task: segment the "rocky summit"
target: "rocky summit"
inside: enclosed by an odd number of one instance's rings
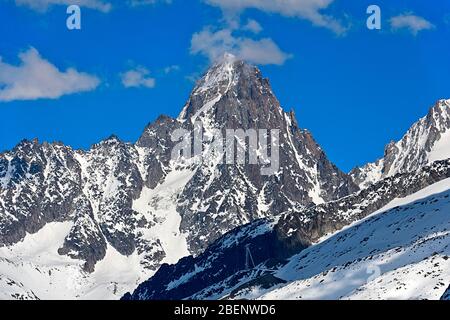
[[[444,160],[450,158],[450,134],[448,130],[450,129],[450,100],[439,100],[429,111],[427,115],[412,125],[406,134],[397,142],[393,141],[386,146],[385,150],[384,157],[373,163],[370,163],[360,168],[355,168],[350,174],[356,184],[363,188],[383,178],[393,176],[398,173],[402,173],[414,171],[435,161]]]

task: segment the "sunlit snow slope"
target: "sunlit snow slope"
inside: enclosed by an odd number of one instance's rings
[[[238,298],[282,299],[439,299],[448,287],[450,278],[450,179],[446,179],[404,199],[396,199],[382,210],[292,257],[289,263],[275,273],[276,276],[289,282],[276,288],[263,291],[253,288],[242,293]]]
[[[143,262],[142,255],[135,251],[129,256],[122,255],[110,245],[107,246],[105,258],[98,262],[93,273],[88,272],[83,269],[84,261],[74,259],[58,254],[58,250],[62,247],[66,238],[73,226],[73,222],[59,222],[47,224],[35,234],[28,234],[23,241],[11,246],[0,248],[0,299],[118,299],[126,292],[135,288],[139,283],[153,274],[154,270],[142,267]],[[150,239],[159,237],[159,244],[167,253],[161,262],[174,263],[181,257],[188,255],[185,237],[179,230],[180,217],[176,211],[173,200],[192,174],[188,171],[170,173],[162,184],[158,185],[154,190],[144,189],[140,198],[135,201],[133,205],[135,210],[149,219],[156,221],[151,227],[144,230],[143,236]],[[143,254],[151,254],[150,249]]]

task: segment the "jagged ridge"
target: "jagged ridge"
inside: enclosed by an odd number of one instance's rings
[[[97,263],[105,258],[111,247],[124,257],[137,253],[144,275],[150,275],[164,262],[174,263],[183,256],[202,253],[210,243],[234,228],[260,218],[275,216],[283,212],[299,210],[310,205],[340,198],[358,190],[350,178],[331,163],[308,131],[298,128],[294,113],[284,113],[269,84],[257,68],[228,56],[208,70],[193,91],[178,119],[162,116],[147,126],[136,144],[126,143],[113,136],[93,146],[88,150],[75,150],[60,143],[40,143],[36,140],[22,142],[13,150],[0,154],[0,246],[12,246],[52,222],[72,222],[71,227],[58,253],[84,262],[84,271],[93,272]],[[261,175],[262,164],[225,165],[210,157],[208,150],[213,140],[210,134],[212,130],[245,129],[280,129],[280,168],[273,176]],[[196,122],[202,122],[205,138],[200,162],[196,159],[170,158],[174,145],[170,135],[178,128],[193,132]]]

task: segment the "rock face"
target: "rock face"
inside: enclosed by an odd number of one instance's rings
[[[392,142],[386,146],[384,157],[374,163],[370,163],[360,168],[354,168],[350,174],[355,182],[360,188],[364,188],[377,181],[386,177],[393,176],[398,173],[411,172],[434,161],[450,158],[450,100],[439,100],[430,110],[428,114],[413,125],[399,142]]]
[[[286,212],[280,216],[261,219],[233,230],[216,241],[202,254],[197,257],[184,258],[174,265],[163,265],[154,276],[142,284],[132,293],[125,295],[123,299],[157,299],[207,299],[232,298],[234,293],[248,287],[258,287],[267,285],[266,279],[270,275],[270,286],[285,282],[273,273],[287,263],[287,259],[303,251],[324,236],[337,231],[353,222],[357,221],[380,209],[396,198],[403,198],[434,184],[450,178],[450,160],[436,162],[413,173],[401,173],[378,182],[366,189],[344,198],[315,206],[296,212]],[[247,247],[251,248],[254,266],[246,261],[245,253]],[[427,213],[431,216],[434,209],[428,212],[424,206],[419,212],[422,219]],[[417,201],[416,205],[436,203],[436,198],[428,201]],[[448,194],[440,197],[439,201],[448,206]],[[382,237],[389,243],[389,236],[396,237],[395,233],[387,233]],[[396,212],[410,210],[410,205],[402,209],[397,207],[392,210]],[[372,255],[377,252],[377,243],[372,243]],[[321,256],[311,256],[310,259],[319,259]],[[333,260],[328,260],[328,266],[332,266]],[[372,217],[375,223],[380,217]],[[420,243],[428,240],[415,239]],[[337,233],[337,243],[341,241]],[[359,250],[354,248],[355,256]],[[409,219],[409,224],[414,221]],[[390,243],[395,243],[394,238]]]
[[[162,116],[146,128],[136,144],[125,143],[113,136],[84,151],[75,150],[60,143],[39,143],[35,141],[23,141],[13,150],[0,154],[0,246],[11,246],[23,240],[26,235],[35,233],[51,222],[73,222],[72,227],[58,253],[85,262],[84,270],[93,272],[97,262],[103,260],[110,246],[123,256],[137,254],[142,268],[155,271],[162,262],[175,262],[180,258],[189,254],[199,255],[214,241],[232,229],[260,218],[276,216],[283,212],[297,211],[312,205],[340,198],[358,190],[352,179],[331,163],[308,131],[298,128],[294,113],[283,112],[267,80],[263,78],[258,69],[228,55],[208,71],[195,88],[178,119]],[[236,144],[245,143],[245,134],[250,130],[268,130],[266,160],[275,153],[274,142],[279,148],[279,162],[272,174],[263,174],[268,162],[250,163],[249,156],[244,163],[230,164],[220,160],[225,155],[211,146],[221,140],[226,145],[226,134],[231,128],[237,137]],[[195,133],[201,123],[203,137],[200,152],[192,157],[171,157],[178,142],[172,140],[174,132],[184,130],[186,141],[191,141],[190,133]],[[259,139],[257,147],[258,153],[264,153]],[[278,136],[269,135],[272,130],[278,130]],[[223,140],[217,137],[217,132],[223,133]]]
[[[183,231],[193,230],[188,237],[191,252],[198,253],[205,249],[206,243],[200,238],[216,239],[231,227],[236,227],[261,217],[277,215],[282,212],[299,209],[303,207],[336,199],[354,192],[357,188],[349,178],[331,163],[308,131],[298,128],[294,113],[287,113],[283,111],[270,86],[268,80],[263,78],[258,69],[241,61],[237,61],[231,56],[226,56],[223,62],[212,67],[199,83],[193,92],[178,119],[189,124],[201,123],[204,130],[204,148],[203,161],[182,193],[178,209],[182,216],[181,227]],[[213,132],[221,132],[225,138],[227,129],[260,130],[279,130],[279,166],[274,174],[266,175],[261,174],[261,165],[250,164],[247,158],[245,164],[230,166],[222,163],[218,164],[217,157],[207,157],[208,144],[213,143]],[[244,145],[246,140],[240,139]]]

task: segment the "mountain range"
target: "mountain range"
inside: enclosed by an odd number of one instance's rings
[[[450,172],[450,100],[439,100],[424,118],[415,123],[402,139],[387,146],[383,158],[346,174],[337,168],[327,157],[310,132],[299,127],[294,113],[282,109],[268,81],[258,68],[226,54],[219,62],[213,65],[197,83],[177,119],[163,115],[148,125],[135,143],[125,143],[114,135],[86,150],[75,150],[63,144],[23,140],[12,150],[0,154],[0,298],[13,299],[123,299],[316,298],[376,297],[368,294],[374,284],[361,281],[340,291],[324,289],[329,295],[314,295],[324,282],[329,286],[343,282],[347,273],[360,276],[370,259],[378,264],[403,254],[404,258],[381,269],[378,279],[391,283],[376,287],[377,297],[391,297],[392,276],[407,284],[418,280],[409,274],[426,271],[429,264],[436,265],[430,280],[414,293],[395,296],[402,298],[439,298],[448,286],[448,226],[448,195]],[[214,148],[219,133],[253,130],[277,130],[278,166],[273,174],[264,174],[265,163],[224,163],[224,153]],[[180,142],[173,139],[173,132],[196,133],[200,124],[202,139],[199,152],[192,157],[174,156],[173,151]],[[238,145],[246,145],[246,137],[236,135]],[[195,145],[190,134],[179,138]],[[403,277],[395,276],[400,267],[405,269]],[[393,204],[400,201],[402,206],[392,209]]]

